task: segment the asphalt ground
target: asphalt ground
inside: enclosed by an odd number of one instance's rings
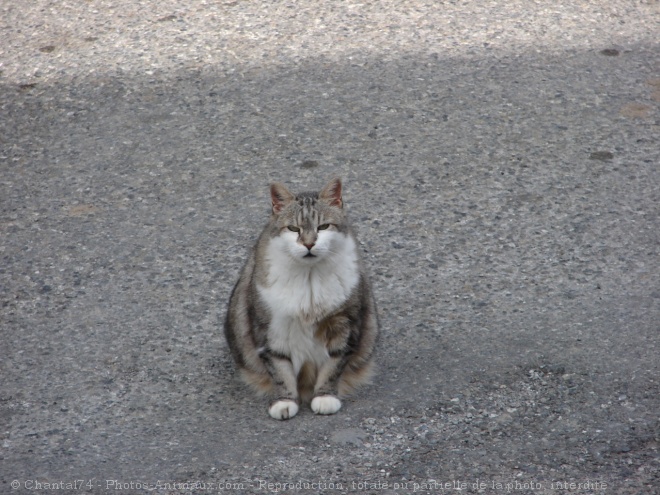
[[[509,2],[181,2],[1,0],[0,13],[0,493],[371,493],[532,493],[653,494],[658,490],[660,277],[658,266],[659,228],[660,9],[657,1]],[[265,403],[239,384],[222,333],[225,306],[238,272],[269,213],[268,183],[277,179],[298,190],[318,188],[334,175],[343,177],[347,202],[376,292],[382,329],[375,382],[345,402],[338,415],[320,418],[307,409],[288,422],[269,419]]]

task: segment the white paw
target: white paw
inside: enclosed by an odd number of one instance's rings
[[[299,408],[296,402],[292,400],[279,400],[273,404],[269,408],[269,413],[271,417],[278,420],[282,420],[289,419],[295,416],[298,412]]]
[[[320,414],[327,415],[334,414],[340,410],[341,406],[341,401],[337,398],[331,395],[324,396],[318,396],[313,399],[311,403],[311,408],[315,414]]]

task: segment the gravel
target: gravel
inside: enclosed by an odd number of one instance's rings
[[[532,1],[399,2],[87,1],[0,1],[0,384],[0,493],[39,493],[419,493],[658,494],[660,274],[658,267],[660,185],[658,3],[653,1],[566,2]],[[317,187],[340,174],[379,304],[382,328],[375,383],[348,400],[336,416],[318,418],[307,408],[289,422],[269,419],[263,400],[252,396],[238,381],[221,332],[227,298],[248,251],[268,214],[268,182],[279,179],[297,190]]]

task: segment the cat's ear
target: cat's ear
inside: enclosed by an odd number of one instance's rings
[[[334,178],[327,184],[319,194],[319,198],[327,203],[331,206],[342,208],[343,207],[342,194],[342,183],[340,178]]]
[[[277,182],[271,184],[270,189],[272,205],[272,209],[273,213],[278,214],[292,201],[295,199],[294,195],[288,190],[284,184]]]

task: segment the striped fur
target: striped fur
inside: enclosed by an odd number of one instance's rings
[[[321,192],[293,195],[282,183],[271,184],[272,214],[248,260],[232,293],[226,317],[225,334],[230,350],[245,381],[258,391],[273,398],[268,413],[276,419],[287,419],[294,416],[303,402],[310,402],[313,411],[319,414],[334,414],[342,406],[339,399],[370,379],[372,372],[372,356],[378,333],[377,310],[358,251],[357,243],[343,209],[341,180],[333,179]]]

